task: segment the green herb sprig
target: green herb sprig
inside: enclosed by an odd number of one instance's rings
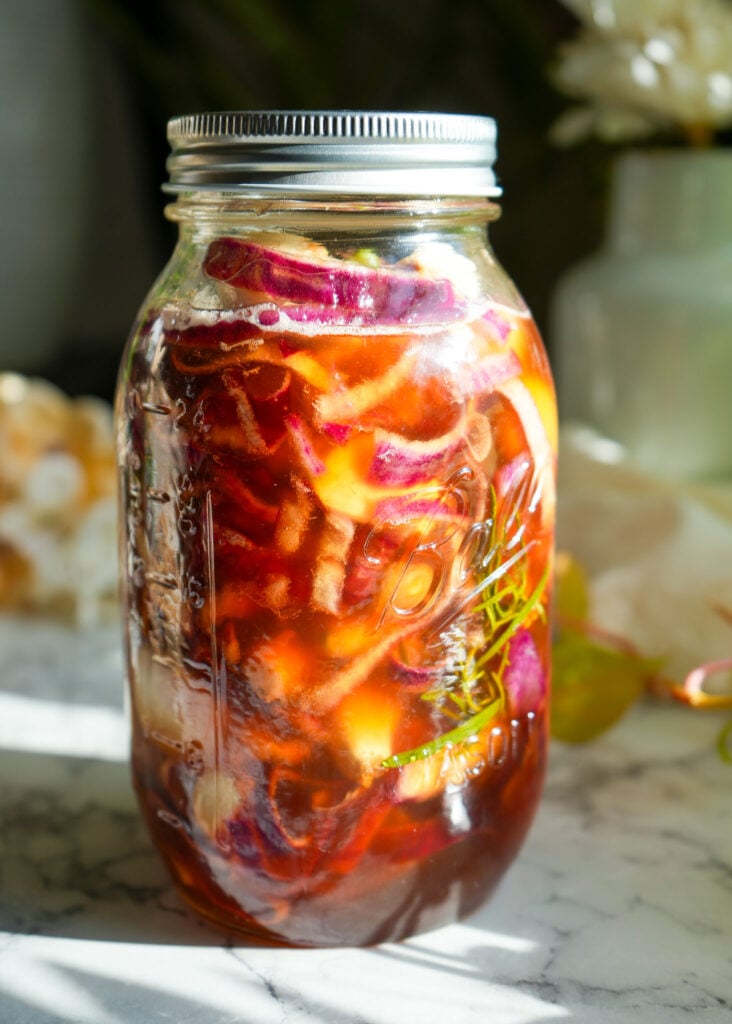
[[[477,591],[481,597],[472,612],[483,612],[484,634],[494,639],[486,651],[478,654],[477,648],[466,651],[453,672],[447,674],[438,686],[422,695],[423,700],[439,706],[443,713],[460,721],[456,727],[425,744],[391,756],[380,763],[383,768],[400,767],[464,742],[481,730],[505,707],[506,697],[502,680],[508,660],[508,642],[535,611],[543,615],[542,598],[550,576],[551,566],[547,565],[535,587],[529,591],[528,558],[531,542],[525,545],[522,511],[530,503],[530,475],[524,475],[517,485],[508,516],[501,516],[495,490],[491,488],[491,517],[487,520],[490,530],[485,554],[481,560]],[[495,670],[486,676],[487,666],[502,653],[501,661]]]

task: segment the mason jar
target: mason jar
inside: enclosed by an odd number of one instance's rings
[[[487,225],[498,216],[494,122],[488,118],[438,114],[265,112],[184,116],[169,122],[170,218],[180,226],[176,250],[142,307],[122,361],[117,403],[126,653],[132,709],[134,785],[150,831],[184,899],[212,922],[268,940],[297,945],[361,945],[396,939],[461,918],[482,905],[516,854],[534,814],[544,774],[549,670],[549,602],[555,496],[556,408],[547,360],[530,313],[488,246]]]

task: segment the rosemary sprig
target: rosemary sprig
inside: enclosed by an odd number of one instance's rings
[[[485,633],[494,640],[479,656],[476,649],[466,651],[455,670],[445,678],[440,686],[422,695],[423,700],[439,705],[443,714],[459,720],[468,717],[446,733],[421,746],[393,755],[382,762],[382,768],[399,767],[430,756],[439,751],[465,741],[485,726],[505,706],[506,700],[502,679],[508,658],[508,642],[535,611],[543,612],[541,601],[550,576],[550,564],[529,594],[528,558],[531,542],[525,543],[521,509],[530,503],[530,479],[525,477],[518,483],[508,516],[501,518],[495,493],[491,488],[492,515],[486,553],[481,561],[479,583],[477,589],[480,599],[472,611],[484,613]],[[486,667],[502,652],[502,657],[499,665],[486,681]]]
[[[513,613],[503,631],[494,643],[480,657],[475,664],[480,668],[492,659],[504,646],[511,636],[515,634],[531,613],[539,604],[550,575],[551,567],[548,563],[534,590],[520,609]]]
[[[467,720],[448,732],[423,745],[387,758],[380,764],[384,768],[401,767],[419,760],[424,759],[450,746],[454,746],[463,742],[478,732],[505,706],[505,696],[502,688],[499,696]]]

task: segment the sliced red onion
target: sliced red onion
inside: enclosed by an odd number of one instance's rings
[[[241,383],[251,401],[257,404],[265,405],[269,403],[280,401],[288,391],[291,383],[291,373],[289,369],[270,362],[259,362],[255,361],[247,364],[246,368],[242,370]]]
[[[332,778],[314,779],[281,765],[273,765],[268,786],[268,807],[260,807],[260,825],[272,845],[279,846],[279,837],[288,845],[290,855],[286,862],[290,873],[303,874],[302,860],[298,859],[293,866],[292,850],[301,857],[309,853],[322,857],[324,850],[332,855],[337,850],[338,868],[345,873],[356,864],[365,851],[370,837],[390,806],[374,789],[367,789],[349,780]],[[272,835],[273,829],[265,826],[270,820],[279,835]]]
[[[466,374],[464,387],[466,394],[489,395],[505,383],[519,376],[522,368],[519,358],[513,350],[509,349],[504,352],[488,354],[479,360]]]
[[[328,681],[310,689],[304,696],[304,706],[318,715],[331,710],[339,704],[341,700],[367,679],[389,652],[392,647],[401,637],[393,632],[384,636],[356,656],[349,659],[348,663],[333,673]],[[403,627],[403,635],[406,635],[417,627],[411,622]]]
[[[409,665],[394,655],[391,660],[394,674],[401,688],[416,693],[424,693],[433,687],[440,673],[434,666],[420,665]]]
[[[275,542],[278,549],[285,556],[293,554],[299,550],[305,539],[313,512],[313,500],[312,493],[299,479],[294,486],[294,494],[283,499],[280,508],[275,531]]]
[[[346,572],[346,562],[330,557],[318,557],[313,572],[313,579],[311,599],[311,605],[317,610],[335,615],[341,611],[341,600]]]
[[[264,871],[264,858],[261,841],[256,825],[243,817],[229,819],[226,823],[226,828],[228,836],[228,843],[233,849],[238,857],[243,863]]]
[[[263,344],[261,333],[255,326],[245,321],[240,320],[235,322],[223,322],[213,325],[198,325],[182,330],[169,330],[166,335],[170,348],[170,357],[178,371],[187,374],[198,375],[214,373],[239,364]]]
[[[302,806],[299,814],[293,814],[284,807],[280,811],[280,801],[279,792],[280,786],[287,787],[288,784],[300,793],[307,786],[302,773],[276,764],[272,770],[268,789],[269,803],[273,821],[283,837],[294,850],[301,850],[310,846],[313,842],[312,827],[308,819],[313,813],[312,809]],[[298,824],[303,831],[295,831]]]
[[[232,311],[205,311],[208,315],[206,321],[190,323],[184,326],[177,326],[172,323],[166,326],[166,337],[171,343],[186,349],[229,349],[234,347],[255,349],[262,342],[261,331],[249,318],[244,318]]]
[[[283,310],[285,323],[308,325],[314,327],[360,328],[377,326],[384,328],[402,325],[419,325],[448,324],[464,318],[466,311],[460,306],[450,307],[432,316],[423,313],[419,318],[415,315],[399,318],[383,315],[370,314],[364,311],[355,312],[339,306],[336,311],[327,306],[297,304],[285,306]]]
[[[532,635],[528,629],[519,629],[514,636],[510,638],[508,645],[508,656],[503,681],[513,714],[520,715],[537,710],[545,697],[547,689],[547,675]]]
[[[342,445],[346,443],[351,435],[353,426],[336,423],[324,423],[321,427],[321,431],[338,445]]]
[[[307,472],[312,476],[317,476],[325,473],[326,467],[315,451],[307,430],[300,417],[295,414],[290,414],[286,418],[287,429],[296,451]]]
[[[346,516],[333,512],[328,512],[318,540],[312,576],[312,589],[311,604],[322,611],[338,614],[341,609],[341,598],[348,568],[348,555],[355,530],[355,523]]]
[[[444,588],[442,592],[438,592],[437,600],[419,615],[403,618],[397,617],[392,624],[385,623],[379,631],[374,633],[374,642],[356,656],[352,657],[339,668],[334,670],[327,681],[311,688],[304,695],[304,705],[307,710],[319,716],[335,708],[343,698],[368,679],[390,655],[397,644],[401,643],[418,630],[421,636],[433,620],[440,617],[453,597],[449,588]]]
[[[408,350],[381,376],[363,381],[351,387],[332,391],[319,397],[316,404],[319,422],[336,422],[342,424],[356,421],[365,413],[392,396],[395,391],[410,379],[416,355]]]
[[[466,443],[474,459],[479,463],[484,463],[493,449],[493,437],[490,422],[486,416],[476,413],[468,419],[466,434]]]
[[[522,454],[501,465],[495,472],[491,481],[499,506],[518,529],[521,517],[527,514],[533,514],[539,506],[542,498],[542,480],[535,472],[531,457],[527,454]]]
[[[286,432],[285,421],[291,377],[290,371],[275,364],[260,361],[230,368],[221,374],[221,380],[233,403],[246,452],[253,455],[269,454],[275,451],[282,441]]]
[[[497,389],[512,406],[521,423],[529,452],[533,464],[536,483],[536,503],[540,502],[542,523],[547,529],[551,528],[556,500],[555,469],[555,454],[535,402],[529,390],[521,380],[511,379]]]
[[[386,487],[408,487],[433,480],[437,476],[444,476],[445,468],[452,457],[463,448],[467,448],[478,462],[483,461],[492,449],[492,438],[490,425],[486,417],[476,414],[447,433],[429,440],[409,440],[398,434],[378,429],[374,431],[375,447],[374,456],[369,470],[368,479]]]
[[[451,282],[391,268],[373,268],[337,260],[323,261],[304,257],[261,246],[254,242],[223,236],[210,244],[204,262],[204,270],[212,278],[266,299],[291,303],[286,313],[293,320],[347,322],[352,317],[363,323],[400,324],[450,320],[465,314],[464,304],[455,297]]]
[[[525,486],[526,477],[530,474],[532,466],[531,461],[526,455],[519,455],[499,467],[493,477],[493,485],[499,498],[515,493],[520,486]]]
[[[462,438],[462,432],[457,437],[453,434],[430,441],[409,441],[397,434],[392,434],[382,430],[374,431],[375,445],[374,457],[369,470],[368,479],[386,487],[407,487],[432,480],[460,445]]]
[[[263,549],[242,532],[229,527],[218,527],[217,534],[217,546],[222,550],[228,549],[240,553],[263,553]]]
[[[453,507],[445,502],[445,492],[434,492],[436,497],[430,497],[429,489],[426,493],[417,491],[411,494],[393,496],[379,501],[376,507],[373,519],[379,525],[398,525],[427,520],[448,520],[459,523],[464,521],[465,511],[458,500]]]
[[[271,453],[277,445],[267,444],[260,428],[248,397],[240,385],[239,381],[227,372],[222,375],[222,379],[233,400],[245,447],[248,454],[259,455]]]
[[[243,515],[271,525],[275,523],[279,515],[279,505],[267,503],[242,481],[236,473],[230,471],[223,479],[219,478],[220,482],[220,492],[226,500],[232,502]]]
[[[179,348],[172,348],[171,353],[171,359],[177,371],[183,374],[196,376],[213,374],[240,364],[242,360],[242,352],[235,349],[225,352],[218,350],[203,350]]]
[[[501,342],[505,342],[511,332],[513,326],[511,322],[505,314],[501,312],[495,307],[489,307],[482,316],[483,321],[489,325],[492,330]]]

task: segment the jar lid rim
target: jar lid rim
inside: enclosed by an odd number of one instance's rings
[[[272,110],[211,112],[178,116],[168,122],[168,138],[172,151],[167,163],[170,179],[164,189],[173,192],[215,188],[244,192],[256,188],[266,192],[398,196],[449,196],[482,197],[500,195],[493,168],[496,156],[496,120],[486,116],[421,112]]]

